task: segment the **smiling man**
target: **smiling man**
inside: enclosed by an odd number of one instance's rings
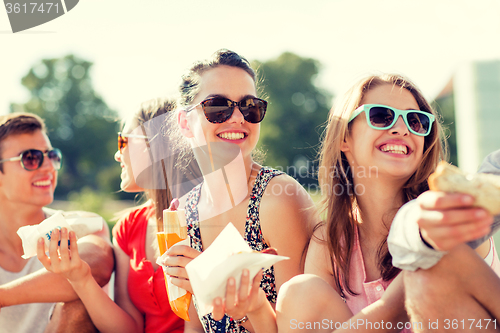
[[[0,117],[0,332],[32,333],[37,332],[94,332],[95,328],[89,318],[83,305],[67,280],[56,274],[46,271],[35,256],[27,260],[21,258],[23,251],[22,242],[16,231],[22,226],[38,224],[55,212],[44,207],[52,203],[54,191],[57,184],[57,176],[62,160],[61,152],[52,146],[46,134],[45,124],[41,118],[33,114],[25,113],[15,113]],[[109,240],[109,230],[103,220],[103,229],[99,232],[82,238],[78,241],[80,255],[90,266],[95,279],[100,285],[104,285],[109,281],[114,265],[113,255]],[[90,213],[78,212],[82,216],[96,215]]]

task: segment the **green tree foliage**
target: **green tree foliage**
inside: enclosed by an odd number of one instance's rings
[[[60,149],[63,153],[63,168],[60,173],[56,196],[64,199],[69,192],[87,187],[107,193],[111,193],[118,188],[119,180],[119,168],[113,157],[116,150],[116,134],[118,130],[117,113],[109,108],[103,100],[94,91],[90,77],[91,62],[80,59],[72,55],[57,59],[43,59],[29,70],[28,74],[22,78],[22,84],[30,91],[31,96],[25,104],[11,104],[11,112],[20,111],[31,112],[39,115],[46,121],[52,145]]]
[[[441,120],[443,124],[444,130],[448,145],[449,151],[449,162],[456,166],[458,164],[457,147],[456,128],[454,106],[454,98],[453,91],[448,92],[450,93],[440,95],[434,102],[433,106],[438,112],[441,117],[440,121]]]
[[[320,69],[320,65],[317,60],[302,57],[289,52],[281,54],[278,58],[263,62],[254,62],[255,68],[257,68],[262,79],[265,96],[269,102],[267,113],[261,127],[260,145],[266,153],[266,164],[283,169],[296,178],[303,184],[316,182],[315,177],[304,177],[306,174],[305,169],[312,171],[316,158],[319,139],[322,129],[321,125],[326,121],[332,95],[315,86],[314,81]]]

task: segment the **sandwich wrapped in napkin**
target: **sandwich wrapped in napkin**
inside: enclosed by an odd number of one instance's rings
[[[56,228],[60,229],[64,227],[68,229],[68,231],[74,231],[77,238],[80,238],[87,235],[101,230],[103,226],[103,220],[101,216],[91,217],[82,217],[77,214],[64,217],[61,211],[56,213],[43,221],[37,225],[24,226],[18,229],[17,233],[21,239],[24,252],[22,256],[24,260],[37,255],[37,242],[40,237],[45,238],[45,250],[48,251],[48,247],[51,237],[52,231]]]
[[[491,214],[496,215],[500,213],[500,176],[496,175],[479,173],[477,174],[466,174],[458,168],[443,161],[439,163],[434,173],[430,175],[428,181],[430,189],[433,190],[454,193],[462,193],[472,195],[475,199],[474,206],[482,207],[490,212]]]
[[[227,280],[230,276],[236,279],[236,288],[239,288],[241,276],[243,269],[248,269],[250,274],[250,278],[253,279],[260,269],[266,269],[278,262],[289,258],[283,256],[261,253],[252,250],[244,240],[232,223],[229,223],[208,248],[185,267],[195,296],[199,307],[198,315],[203,316],[213,311],[213,300],[217,297],[225,298]]]

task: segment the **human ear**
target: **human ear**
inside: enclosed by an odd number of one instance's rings
[[[189,138],[193,138],[194,136],[190,128],[189,123],[187,117],[187,112],[184,110],[178,111],[177,120],[181,133],[186,137]]]
[[[340,150],[345,153],[346,152],[350,150],[349,148],[348,139],[346,135],[343,140],[340,146]]]

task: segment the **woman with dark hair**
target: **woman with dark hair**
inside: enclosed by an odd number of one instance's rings
[[[256,76],[248,61],[236,53],[228,50],[219,50],[208,60],[196,63],[184,77],[180,89],[181,97],[178,115],[179,133],[183,138],[183,152],[191,149],[204,176],[204,182],[190,192],[185,205],[188,232],[191,246],[175,246],[168,250],[169,256],[165,263],[168,267],[167,272],[173,277],[173,283],[191,292],[191,286],[184,266],[210,245],[228,223],[232,222],[250,247],[256,251],[262,251],[271,247],[275,248],[279,254],[291,258],[275,265],[254,277],[249,276],[248,270],[243,271],[240,289],[236,290],[234,277],[228,280],[225,299],[215,298],[213,313],[200,318],[200,323],[193,307],[190,311],[191,322],[186,322],[186,331],[225,332],[272,332],[276,330],[274,306],[277,294],[282,284],[293,276],[302,273],[301,256],[309,237],[308,226],[314,219],[314,205],[309,195],[294,179],[279,171],[261,165],[253,158],[260,132],[260,124],[267,110],[267,102],[257,97]]]

